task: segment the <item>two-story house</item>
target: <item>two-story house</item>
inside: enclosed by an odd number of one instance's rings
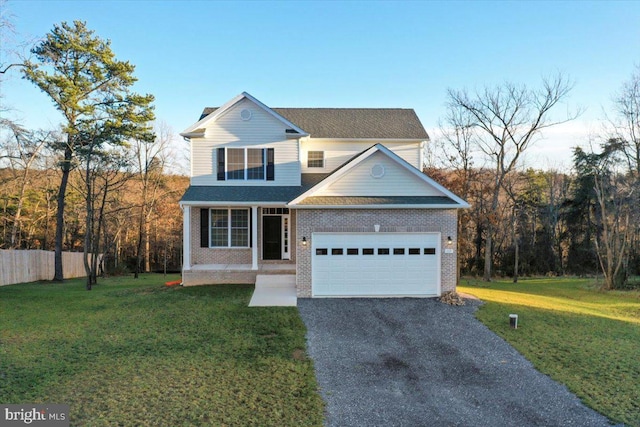
[[[191,144],[191,183],[180,202],[184,215],[184,237],[183,284],[254,283],[258,274],[280,274],[295,278],[297,297],[436,296],[455,288],[457,279],[456,252],[457,209],[468,207],[466,202],[421,172],[423,147],[429,138],[413,109],[311,108],[269,108],[246,92],[217,108],[206,108],[199,121],[181,133]]]

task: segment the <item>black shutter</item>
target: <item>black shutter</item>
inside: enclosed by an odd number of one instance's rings
[[[201,208],[200,211],[200,247],[204,248],[209,247],[209,209]]]
[[[218,148],[217,151],[217,180],[220,181],[224,181],[225,179],[225,149],[223,148]]]
[[[267,162],[266,179],[270,181],[273,181],[275,177],[274,162],[274,149],[272,148],[268,148],[267,151]]]

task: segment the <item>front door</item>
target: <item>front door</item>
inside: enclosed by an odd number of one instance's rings
[[[281,228],[282,216],[263,216],[263,260],[278,260],[282,259],[282,237]]]

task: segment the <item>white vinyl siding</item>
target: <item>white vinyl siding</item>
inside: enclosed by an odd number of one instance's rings
[[[298,145],[298,139],[286,139],[286,126],[281,122],[248,99],[244,99],[232,107],[224,114],[208,124],[203,138],[191,138],[191,185],[233,186],[238,185],[247,185],[248,181],[240,180],[233,180],[217,181],[217,148],[274,148],[275,160],[275,181],[269,181],[257,179],[251,181],[249,185],[262,186],[274,185],[279,186],[300,185],[300,167]],[[242,120],[240,113],[244,108],[252,112],[250,120]]]
[[[398,155],[410,164],[418,169],[421,169],[421,142],[379,140],[363,141],[356,142],[352,141],[335,141],[328,139],[313,139],[311,134],[311,137],[302,141],[301,148],[302,173],[329,173],[336,169],[357,154],[369,148],[379,142]],[[324,151],[324,168],[308,167],[308,151]]]
[[[372,155],[354,167],[346,174],[326,188],[318,191],[314,196],[443,196],[443,193],[427,184],[413,173],[389,158],[384,154],[379,152]],[[382,176],[378,178],[372,177],[372,169],[375,176],[375,172],[383,171]]]

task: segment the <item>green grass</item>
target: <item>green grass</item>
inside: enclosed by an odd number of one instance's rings
[[[164,281],[177,280],[178,276],[144,275],[139,278],[111,278],[103,280],[91,291],[85,291],[83,279],[71,280],[64,284],[38,283],[0,287],[0,403],[61,403],[70,405],[71,425],[92,426],[150,426],[215,425],[298,426],[321,425],[323,421],[323,403],[318,393],[312,363],[305,355],[305,328],[295,308],[247,308],[253,287],[241,285],[165,288]]]
[[[463,279],[458,291],[474,295],[486,302],[477,312],[478,319],[511,344],[535,365],[537,369],[564,384],[588,405],[616,422],[622,422],[632,426],[640,426],[640,291],[621,292],[617,291],[603,292],[596,290],[592,280],[582,279],[553,278],[522,280],[516,284],[506,281],[484,282]],[[508,316],[511,312],[519,315],[518,330],[510,329]]]

